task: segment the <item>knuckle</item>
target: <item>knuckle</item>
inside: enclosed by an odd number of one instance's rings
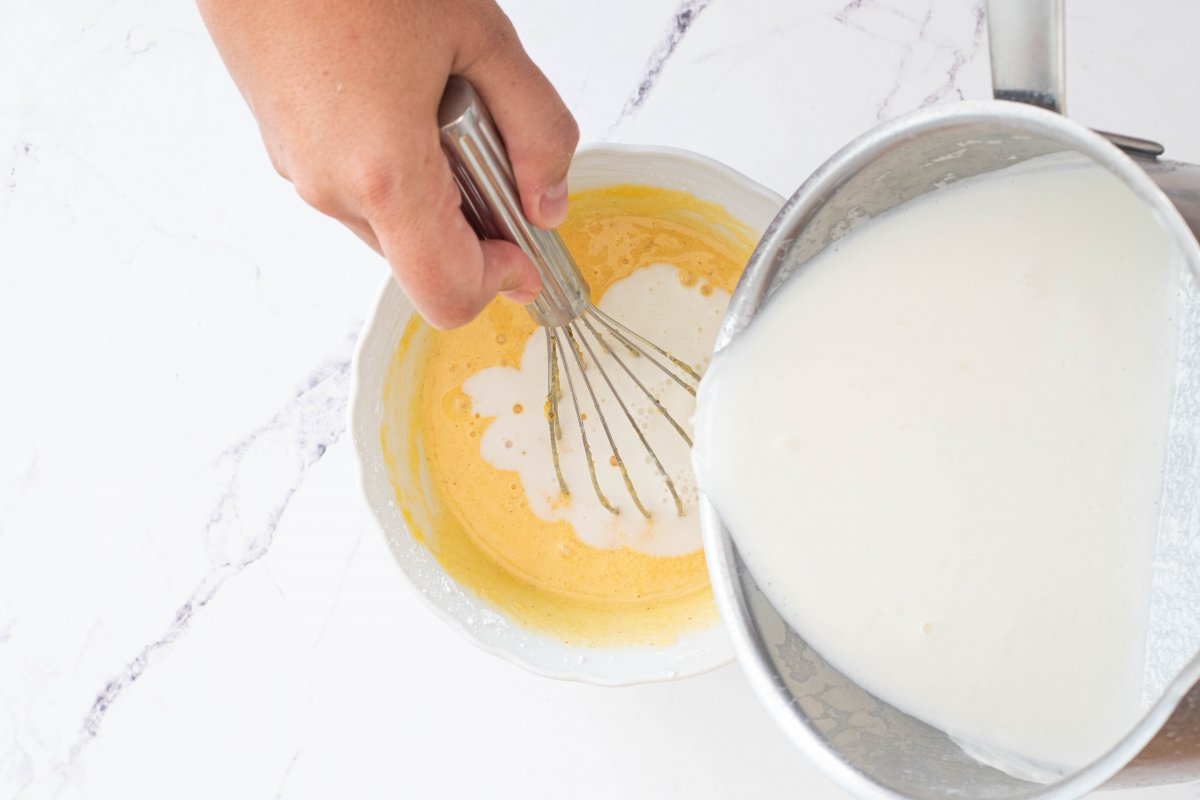
[[[363,210],[369,216],[387,207],[394,198],[397,182],[393,171],[382,162],[371,160],[351,167],[349,171],[347,190],[350,198],[355,207]]]
[[[322,181],[298,176],[291,179],[297,193],[305,203],[317,210],[329,216],[337,216],[338,206],[335,193]]]
[[[557,108],[546,115],[540,136],[521,138],[510,147],[509,154],[520,179],[536,192],[544,191],[564,177],[579,141],[580,133],[577,123],[567,108],[559,103]]]
[[[517,32],[508,17],[497,9],[495,14],[490,17],[482,27],[479,46],[482,56],[486,59],[502,56],[509,53],[515,49],[523,51]]]

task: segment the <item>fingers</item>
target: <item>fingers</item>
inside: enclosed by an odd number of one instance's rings
[[[484,271],[483,283],[485,294],[489,297],[499,294],[512,301],[522,304],[532,303],[540,292],[541,282],[535,268],[523,251],[518,246],[502,240],[479,241],[483,255]]]
[[[452,328],[472,320],[497,293],[524,304],[533,300],[541,288],[535,268],[516,246],[503,242],[479,242],[461,212],[459,194],[438,141],[436,110],[448,74],[460,74],[472,82],[489,108],[506,143],[526,217],[535,225],[552,228],[566,217],[566,173],[578,139],[577,125],[551,85],[526,55],[509,22],[492,0],[411,0],[407,2],[353,4],[356,12],[347,20],[336,14],[312,19],[316,68],[301,73],[315,80],[297,82],[290,94],[257,110],[273,162],[309,204],[340,221],[386,257],[398,282],[421,315],[437,328]],[[278,97],[278,74],[293,75],[290,60],[276,72],[253,72],[251,83],[264,83],[260,96]],[[259,55],[252,38],[244,44],[251,56]]]
[[[504,140],[513,167],[526,217],[534,224],[544,228],[555,227],[565,219],[567,206],[567,171],[579,138],[578,125],[551,84],[526,54],[507,18],[497,8],[494,19],[485,19],[467,39],[456,69],[475,86],[490,111]]]
[[[532,302],[540,289],[540,280],[531,262],[517,246],[503,241],[479,241],[459,209],[459,194],[448,165],[438,149],[438,160],[427,160],[428,168],[410,176],[406,186],[373,213],[369,223],[399,283],[418,311],[434,328],[449,329],[470,322],[498,292],[520,303]]]

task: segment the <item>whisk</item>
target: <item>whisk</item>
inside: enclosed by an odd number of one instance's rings
[[[465,79],[451,77],[438,109],[441,141],[462,196],[462,211],[481,239],[504,239],[520,246],[538,270],[543,291],[526,309],[543,330],[546,340],[547,364],[546,413],[552,459],[561,494],[570,495],[560,462],[559,445],[563,437],[561,408],[563,375],[579,432],[592,486],[599,503],[614,515],[621,509],[605,494],[598,479],[593,445],[608,448],[634,506],[647,520],[651,515],[632,480],[598,395],[606,390],[615,400],[621,417],[634,431],[640,444],[672,498],[678,515],[685,516],[685,506],[678,489],[609,373],[614,368],[632,382],[690,448],[692,443],[687,432],[625,360],[646,359],[681,389],[694,397],[701,374],[692,367],[590,303],[590,288],[557,232],[535,227],[525,218],[505,146],[482,100]],[[585,423],[590,409],[598,418],[605,442],[589,442]]]

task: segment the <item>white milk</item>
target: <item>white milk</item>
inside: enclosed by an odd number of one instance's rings
[[[1174,361],[1174,299],[1178,264],[1164,229],[1126,187],[1098,166],[1056,156],[952,185],[858,227],[792,276],[745,332],[716,358],[701,387],[694,458],[701,488],[719,511],[756,581],[790,625],[842,672],[881,698],[947,732],[974,754],[1024,776],[1045,778],[1083,766],[1112,746],[1140,716],[1149,583]]]
[[[672,556],[694,552],[701,547],[697,508],[697,492],[687,444],[620,369],[597,350],[601,363],[671,477],[684,502],[685,517],[679,517],[674,501],[609,389],[594,367],[588,373],[622,458],[651,519],[644,518],[631,501],[618,469],[610,461],[610,451],[577,369],[571,368],[587,419],[586,428],[602,490],[621,513],[613,515],[600,504],[593,490],[565,374],[561,379],[562,400],[559,407],[564,435],[559,444],[560,463],[570,497],[561,497],[552,462],[548,425],[543,411],[547,394],[546,337],[537,329],[524,349],[520,369],[493,366],[470,377],[463,385],[478,413],[495,418],[480,441],[482,457],[498,469],[518,471],[531,510],[543,520],[568,520],[583,543],[602,548],[628,547],[654,555]],[[609,287],[598,304],[599,308],[689,365],[701,368],[707,365],[729,294],[718,289],[703,295],[700,284],[684,287],[674,266],[659,263],[642,269]],[[690,435],[695,399],[643,358],[632,358],[626,350],[615,347],[625,362]]]

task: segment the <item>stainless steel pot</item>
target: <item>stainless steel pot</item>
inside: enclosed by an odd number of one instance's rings
[[[1183,314],[1186,330],[1176,386],[1191,386],[1198,396],[1179,413],[1196,417],[1177,420],[1168,480],[1175,488],[1163,516],[1174,546],[1200,559],[1200,352],[1200,310],[1200,167],[1161,159],[1162,148],[1149,141],[1092,131],[1064,118],[1062,0],[993,0],[988,6],[995,101],[955,104],[916,112],[871,130],[845,147],[812,175],[784,206],[758,246],[735,293],[716,345],[722,349],[748,324],[773,291],[849,228],[950,182],[1051,153],[1071,150],[1092,159],[1123,180],[1160,218],[1185,259],[1193,312]],[[715,510],[704,501],[701,510],[706,553],[715,594],[738,658],[755,692],[770,714],[807,757],[850,792],[864,798],[1076,798],[1102,785],[1124,787],[1200,779],[1200,654],[1182,665],[1143,720],[1110,752],[1082,770],[1048,786],[1022,781],[973,760],[941,732],[881,701],[839,673],[785,623],[756,586]],[[1200,604],[1185,605],[1176,616],[1192,637],[1200,635]]]

